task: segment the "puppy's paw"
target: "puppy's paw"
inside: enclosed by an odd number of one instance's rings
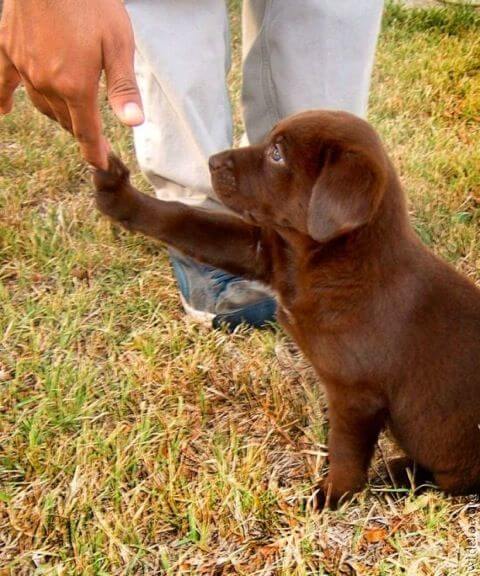
[[[364,488],[365,482],[363,479],[353,482],[333,483],[328,477],[315,487],[311,499],[313,509],[317,511],[321,511],[325,509],[336,510],[346,502],[351,500]]]
[[[115,192],[124,184],[129,183],[129,170],[119,157],[112,153],[110,153],[108,158],[109,164],[107,170],[97,169],[94,172],[93,180],[97,191],[110,191]]]
[[[332,489],[332,485],[326,481],[321,481],[315,488],[313,492],[311,500],[312,504],[312,509],[318,512],[320,512],[325,509],[335,510],[337,509],[340,498]]]
[[[130,183],[129,176],[129,170],[117,156],[110,154],[108,170],[97,169],[94,173],[93,179],[96,190],[96,204],[98,209],[104,214],[128,228],[138,209],[140,194]]]

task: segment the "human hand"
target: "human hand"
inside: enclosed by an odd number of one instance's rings
[[[135,126],[144,122],[141,99],[135,79],[133,65],[134,45],[132,27],[127,13],[121,0],[5,0],[0,25],[0,114],[6,114],[12,109],[14,92],[19,84],[23,83],[33,103],[40,111],[58,122],[77,138],[84,159],[98,168],[107,169],[109,145],[103,134],[98,99],[100,74],[105,70],[109,103],[116,116],[126,125]]]

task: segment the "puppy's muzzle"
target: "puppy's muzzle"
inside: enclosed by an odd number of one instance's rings
[[[227,197],[232,196],[236,191],[236,179],[234,170],[235,166],[231,151],[225,151],[210,157],[209,162],[209,166],[212,179],[212,183],[215,190],[220,196]]]

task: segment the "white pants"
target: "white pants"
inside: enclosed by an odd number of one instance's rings
[[[207,162],[209,155],[232,146],[232,121],[226,79],[230,64],[230,50],[227,14],[224,0],[125,0],[134,28],[137,51],[136,69],[145,109],[145,124],[135,129],[135,144],[139,164],[154,186],[158,197],[202,206],[212,210],[223,210],[211,188]],[[243,0],[243,81],[242,100],[247,139],[253,143],[262,139],[280,118],[305,109],[318,108],[344,109],[363,116],[366,112],[370,78],[384,0]]]

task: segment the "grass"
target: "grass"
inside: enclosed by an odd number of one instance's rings
[[[421,496],[393,491],[381,478],[384,458],[393,449],[388,440],[382,438],[368,488],[338,512],[312,513],[304,509],[303,498],[324,471],[327,426],[322,391],[307,368],[286,366],[274,354],[282,332],[245,331],[231,336],[221,332],[208,332],[184,320],[163,246],[117,231],[94,209],[89,175],[69,137],[31,109],[23,94],[18,94],[15,111],[0,124],[0,575],[99,575],[327,575],[480,575],[480,503],[472,498],[448,498],[432,490]],[[480,281],[480,14],[467,9],[409,10],[391,4],[387,7],[373,80],[370,118],[387,142],[408,193],[413,223],[424,241],[476,281]],[[117,150],[135,166],[130,135],[106,114],[108,133]],[[235,55],[231,81],[233,102],[239,103],[238,2],[231,2]],[[134,175],[138,186],[149,189],[139,174]],[[237,137],[242,132],[237,108]]]

